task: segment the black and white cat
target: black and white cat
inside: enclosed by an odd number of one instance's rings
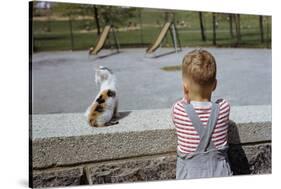
[[[94,100],[85,113],[85,115],[87,118],[88,124],[93,127],[100,127],[107,126],[119,123],[115,121],[112,121],[112,118],[117,117],[118,117],[118,100],[117,93],[116,78],[113,72],[108,68],[103,66],[99,66],[95,71],[95,79],[96,85],[100,88],[98,94]]]

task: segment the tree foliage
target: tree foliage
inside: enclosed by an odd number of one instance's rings
[[[131,18],[137,16],[137,8],[124,7],[106,6],[97,5],[79,4],[59,3],[54,3],[52,6],[52,12],[59,15],[64,16],[74,16],[74,17],[79,15],[82,16],[90,16],[94,17],[94,7],[95,5],[98,11],[98,19],[104,24],[110,24],[120,25],[125,23]]]
[[[106,6],[97,6],[97,8],[99,12],[99,16],[105,24],[108,24],[121,25],[125,23],[131,18],[137,16],[137,9],[135,8],[122,7]]]

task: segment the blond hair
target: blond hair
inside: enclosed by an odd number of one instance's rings
[[[185,56],[182,63],[182,74],[183,80],[190,79],[191,79],[195,82],[201,86],[208,86],[213,84],[216,80],[216,62],[214,57],[208,51],[199,49],[200,50],[194,50],[185,55]]]

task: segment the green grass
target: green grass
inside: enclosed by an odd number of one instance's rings
[[[37,21],[33,20],[34,51],[41,51],[64,50],[71,50],[70,29],[70,25],[68,20],[60,21]],[[121,31],[117,32],[117,37],[121,47],[137,47],[141,46],[146,47],[154,41],[159,32],[160,28],[164,23],[164,15],[162,11],[151,9],[144,9],[142,12],[142,18],[143,30],[125,31]],[[183,47],[187,46],[191,47],[198,46],[206,47],[207,46],[212,46],[212,13],[203,13],[207,37],[207,41],[202,41],[199,25],[198,13],[189,11],[176,11],[176,20],[179,24],[182,20],[187,25],[178,29],[181,42]],[[269,33],[269,39],[268,43],[260,43],[259,23],[258,16],[248,15],[241,15],[241,32],[242,38],[239,47],[266,48],[271,48],[271,18],[269,19],[269,24],[267,28],[267,20],[265,20],[264,25],[265,32],[264,36],[266,40]],[[94,46],[97,36],[96,32],[93,32],[96,26],[94,21],[89,19],[84,20],[74,20],[72,23],[74,42],[74,46],[72,50],[88,49],[89,47]],[[219,14],[217,16],[217,20],[219,24],[217,30],[217,47],[232,47],[236,45],[236,39],[230,36],[228,19],[227,21],[227,15]],[[117,28],[125,28],[129,21],[139,24],[139,17],[132,17],[125,23],[121,24],[117,24]],[[168,47],[172,44],[170,35],[166,38],[162,45]],[[90,28],[91,32],[80,32],[85,31]]]

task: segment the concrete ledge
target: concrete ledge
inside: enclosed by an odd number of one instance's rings
[[[69,168],[53,168],[42,170],[36,170],[33,174],[34,187],[42,187],[74,185],[94,184],[115,183],[126,182],[147,181],[176,179],[176,152],[165,154],[133,158],[86,164]],[[229,152],[231,167],[234,175],[249,174],[266,174],[271,173],[271,146],[269,143],[246,146],[242,149],[238,146],[231,146]]]
[[[103,128],[92,128],[87,125],[85,118],[82,114],[60,114],[38,115],[32,115],[32,144],[33,168],[38,169],[62,166],[77,165],[85,163],[92,163],[104,161],[168,153],[176,151],[176,138],[174,128],[170,118],[170,109],[164,109],[162,110],[149,110],[135,111],[122,113],[124,117],[119,120],[119,124],[114,126]],[[231,112],[231,120],[233,120],[229,136],[229,142],[232,144],[244,144],[266,142],[271,141],[271,106],[243,106],[239,107],[232,107]]]

